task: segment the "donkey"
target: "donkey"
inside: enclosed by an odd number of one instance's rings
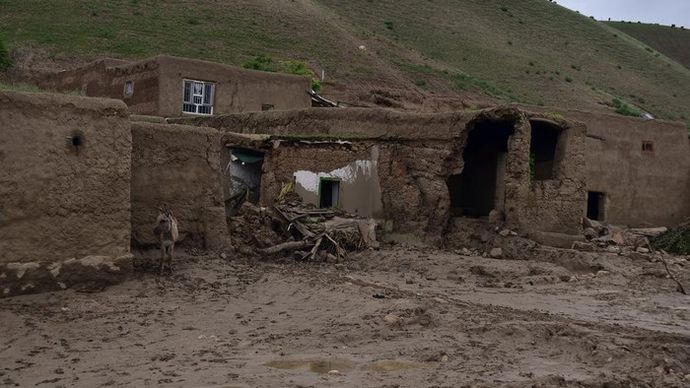
[[[167,262],[168,271],[172,272],[172,263],[175,243],[179,237],[177,221],[174,216],[172,210],[165,205],[163,207],[158,209],[159,213],[153,233],[158,237],[160,243],[161,255],[159,266],[159,273],[163,272],[165,262]]]

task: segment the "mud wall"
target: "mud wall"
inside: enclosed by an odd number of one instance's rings
[[[221,184],[221,168],[220,157],[221,145],[219,132],[213,129],[137,122],[132,124],[133,147],[132,152],[132,245],[139,247],[153,247],[157,242],[153,234],[153,229],[159,206],[166,204],[173,210],[179,224],[181,246],[203,247],[213,249],[221,247],[227,241],[228,235]]]
[[[587,190],[605,193],[604,215],[607,222],[634,227],[657,225],[672,226],[682,222],[690,216],[690,143],[687,129],[683,124],[659,120],[647,120],[602,114],[591,114],[571,111],[568,115],[587,124],[586,153],[587,166],[586,170]],[[644,151],[642,147],[643,143],[651,143],[652,150]]]
[[[0,284],[0,296],[46,289],[64,288],[79,280],[78,276],[61,271],[62,264],[90,263],[92,269],[102,265],[118,273],[123,272],[116,262],[129,254],[130,216],[131,132],[125,104],[118,101],[56,95],[0,92],[0,166]],[[38,283],[36,278],[45,278]]]
[[[451,200],[447,182],[449,176],[462,173],[464,166],[463,154],[469,133],[475,124],[481,122],[489,131],[494,123],[506,123],[514,127],[501,172],[503,178],[496,190],[497,207],[501,208],[506,225],[525,232],[543,230],[562,233],[578,233],[585,199],[582,179],[584,128],[564,121],[556,124],[565,128],[559,146],[556,174],[549,182],[532,183],[530,176],[530,115],[517,109],[502,108],[482,112],[429,115],[358,109],[332,109],[233,115],[184,121],[220,127],[227,132],[225,137],[231,146],[243,146],[231,139],[253,138],[266,153],[261,201],[268,206],[278,194],[283,184],[297,179],[306,182],[296,185],[296,190],[307,202],[318,203],[318,178],[342,175],[355,170],[354,177],[362,182],[352,194],[358,197],[356,204],[348,204],[350,212],[385,219],[395,232],[426,234],[430,237],[439,237],[445,232],[451,220]],[[376,166],[375,173],[366,173],[369,163]]]
[[[157,56],[156,60],[160,65],[160,87],[159,116],[172,117],[182,116],[183,80],[186,79],[215,82],[214,114],[223,114],[250,111],[262,111],[262,104],[271,104],[275,110],[282,110],[303,109],[311,106],[311,97],[307,94],[311,87],[311,81],[305,77],[248,70],[211,62],[166,56]]]
[[[521,194],[516,197],[521,204],[519,218],[523,230],[529,230],[533,232],[554,232],[573,235],[579,234],[581,230],[581,221],[586,204],[585,161],[585,137],[586,129],[583,124],[575,122],[555,121],[533,114],[529,118],[532,124],[540,120],[548,122],[559,135],[553,167],[553,175],[550,179],[538,180],[531,174],[528,180],[528,194],[520,193],[520,187],[511,187],[508,191],[516,191]],[[525,172],[525,163],[529,163],[529,143],[531,139],[531,125],[530,121],[523,123],[525,127],[513,141],[521,143],[519,147],[513,151],[513,161],[520,164],[523,178],[526,171],[529,175],[529,164]]]
[[[340,184],[339,207],[348,212],[365,217],[377,217],[382,215],[381,192],[378,176],[378,165],[379,151],[377,146],[369,144],[321,144],[316,146],[296,143],[282,143],[279,147],[271,151],[265,159],[261,193],[262,202],[267,205],[272,203],[272,199],[276,198],[284,184],[294,182],[295,190],[305,202],[319,206],[320,181],[324,178],[336,179]]]
[[[47,75],[38,81],[38,86],[49,90],[68,91],[77,91],[88,97],[104,97],[123,100],[128,106],[131,113],[146,115],[158,115],[159,107],[159,65],[157,61],[150,60],[134,63],[111,59],[105,59],[96,61],[83,67],[72,70],[64,71]],[[125,85],[128,80],[132,82],[133,94],[125,94]]]

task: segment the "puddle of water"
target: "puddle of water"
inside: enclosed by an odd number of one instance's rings
[[[365,367],[364,369],[369,371],[382,373],[398,371],[412,369],[423,368],[427,365],[421,363],[409,362],[398,361],[392,360],[385,360],[373,363]]]
[[[315,360],[282,360],[272,361],[265,364],[266,366],[278,369],[290,370],[303,369],[308,369],[312,372],[321,374],[325,374],[333,370],[337,370],[341,372],[352,370],[354,366],[352,362],[348,360],[338,359],[319,359]]]

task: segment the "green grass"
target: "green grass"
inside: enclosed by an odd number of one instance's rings
[[[162,2],[151,0],[0,0],[0,33],[9,47],[37,46],[50,48],[60,56],[91,59],[101,56],[141,58],[161,53],[241,65],[263,53],[277,61],[298,61],[319,72],[324,68],[327,80],[351,87],[415,89],[424,80],[426,90],[440,94],[454,94],[498,102],[514,101],[600,111],[610,104],[612,96],[644,96],[646,102],[641,107],[660,118],[690,117],[690,70],[670,59],[671,55],[648,41],[643,43],[605,23],[601,23],[544,0],[354,0],[308,0],[300,1],[234,0],[230,2],[210,0]]]
[[[623,32],[648,45],[655,50],[677,61],[690,69],[690,29],[686,28],[674,27],[653,24],[618,22],[608,22],[607,24]]]
[[[1,38],[0,40],[0,71],[8,68],[12,65],[12,61],[10,57],[9,53],[4,44]]]
[[[612,102],[612,106],[615,108],[615,112],[622,115],[627,116],[637,117],[641,117],[643,113],[635,107],[624,102],[618,98],[613,98]]]

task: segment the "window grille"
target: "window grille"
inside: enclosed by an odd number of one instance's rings
[[[183,80],[183,100],[182,111],[186,113],[204,115],[213,115],[213,108],[215,89],[215,84],[208,82],[192,80]]]

